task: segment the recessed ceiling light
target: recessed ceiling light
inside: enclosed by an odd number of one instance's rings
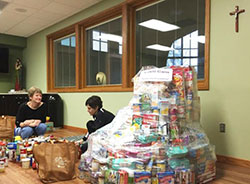
[[[169,47],[158,44],[152,44],[154,45],[150,45],[145,48],[156,50],[163,51],[167,51],[174,50],[174,49]]]
[[[23,8],[17,8],[14,10],[20,13],[24,13],[28,11],[27,10]]]
[[[151,19],[144,22],[138,24],[140,25],[151,29],[152,29],[164,32],[175,30],[181,28],[175,25],[171,24],[155,19]]]

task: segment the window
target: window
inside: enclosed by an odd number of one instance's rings
[[[199,49],[198,45],[200,44],[204,44],[204,37],[202,36],[198,36],[198,30],[195,31],[175,41],[174,42],[171,46],[172,50],[171,49],[168,53],[167,61],[166,65],[169,67],[174,65],[177,66],[192,66],[196,69],[198,79],[204,79],[204,61],[203,56],[199,57]]]
[[[161,1],[150,6],[138,8],[136,12],[136,71],[139,71],[142,66],[151,65],[159,67],[170,66],[174,65],[181,66],[194,66],[197,72],[197,77],[200,83],[203,83],[203,89],[208,88],[208,79],[205,72],[208,72],[208,66],[204,63],[209,61],[205,59],[205,23],[206,13],[205,15],[206,4],[205,0],[168,0],[164,1]]]
[[[55,77],[54,79],[55,83],[55,87],[71,87],[76,85],[75,82],[75,35],[71,35],[66,37],[58,39],[59,40],[54,40],[54,65],[55,63],[54,71]]]
[[[121,51],[122,45],[122,39],[121,32],[122,34],[121,17],[116,19],[86,30],[86,65],[87,71],[86,69],[87,86],[102,85],[121,85],[122,66],[122,55]]]
[[[133,87],[131,81],[134,75],[140,70],[142,66],[149,65],[160,67],[176,65],[194,66],[198,74],[198,89],[209,89],[209,77],[209,22],[210,0],[127,0],[118,5],[49,35],[47,37],[47,65],[48,70],[47,75],[48,91],[55,92],[71,92],[75,91],[79,92],[120,91],[132,91]]]

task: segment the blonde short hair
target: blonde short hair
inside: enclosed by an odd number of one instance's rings
[[[41,89],[38,88],[33,86],[30,88],[29,88],[28,92],[28,96],[31,97],[36,93],[38,93],[42,94],[42,93]]]

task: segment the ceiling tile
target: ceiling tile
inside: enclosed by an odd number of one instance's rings
[[[3,33],[12,35],[28,37],[37,32],[42,30],[79,12],[103,0],[1,0],[9,3],[4,7],[0,16],[0,33]]]
[[[36,25],[34,26],[39,26],[40,27],[41,26],[42,27],[48,24],[48,22],[40,19],[38,18],[36,18],[32,16],[30,17],[29,17],[23,21],[22,22],[21,24],[24,26],[27,24]]]
[[[40,10],[38,11],[32,15],[33,17],[38,18],[42,20],[48,21],[49,22],[54,21],[60,18],[62,15],[58,14],[59,13],[54,13],[43,10]]]
[[[59,13],[57,14],[65,15],[70,14],[76,10],[76,8],[70,7],[66,5],[59,3],[53,2],[51,3],[47,6],[43,8],[43,10],[54,13]]]
[[[67,0],[53,0],[57,3],[60,3],[65,5],[70,6],[77,8],[84,7],[89,7],[98,2],[102,0],[69,0],[71,1]]]
[[[38,9],[40,9],[44,7],[49,5],[52,1],[53,3],[53,0],[13,0],[14,3],[19,5],[28,7]]]
[[[14,1],[15,0],[0,0],[2,1],[10,3]]]
[[[14,12],[14,13],[3,11],[3,12],[0,17],[0,27],[4,27],[6,31],[7,30],[10,29],[12,27],[17,24],[18,24],[24,20],[25,20],[26,16],[24,15],[20,15]]]
[[[26,25],[21,24],[17,24],[19,25],[16,25],[9,30],[8,29],[8,34],[20,36],[24,36],[26,35],[31,33],[29,32],[32,32],[37,29],[37,26],[29,24],[24,24]]]
[[[4,11],[18,14],[18,15],[22,15],[29,16],[36,12],[38,9],[31,8],[26,6],[13,3],[10,3],[10,4],[5,7],[7,8],[4,8]],[[26,10],[27,11],[22,11],[22,10]]]

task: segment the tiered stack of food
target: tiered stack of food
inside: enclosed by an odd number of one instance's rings
[[[196,74],[194,69],[190,67],[177,67],[167,68],[145,67],[134,77],[134,94],[128,106],[120,110],[113,121],[109,124],[91,135],[89,139],[89,147],[86,153],[82,155],[79,167],[80,173],[80,177],[87,182],[95,183],[99,180],[99,183],[155,183],[159,184],[164,183],[179,183],[183,184],[196,183],[205,183],[215,178],[215,163],[216,159],[214,149],[200,125],[200,106],[197,90]]]

